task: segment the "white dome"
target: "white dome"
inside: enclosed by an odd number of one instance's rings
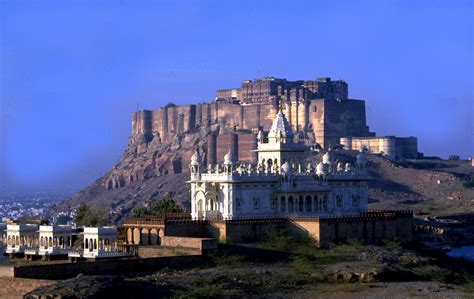
[[[191,163],[189,164],[194,165],[200,165],[201,163],[201,158],[198,152],[196,151],[191,158]]]
[[[285,162],[281,167],[281,173],[284,174],[290,174],[292,170],[291,171],[291,167],[289,163],[287,162]]]
[[[235,156],[229,151],[224,157],[224,164],[233,164],[235,161]]]
[[[279,110],[272,124],[270,131],[268,135],[269,138],[277,138],[277,137],[293,139],[293,133],[289,124],[286,118],[282,112],[283,111]]]

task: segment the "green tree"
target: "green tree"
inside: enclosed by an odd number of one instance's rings
[[[163,198],[154,202],[148,207],[142,207],[144,206],[134,208],[131,213],[132,217],[136,217],[157,216],[169,213],[182,213],[183,209],[171,198]]]
[[[83,226],[101,226],[106,225],[108,221],[107,220],[105,211],[102,209],[92,210],[89,206],[85,204],[81,204],[78,208],[76,212],[76,219],[75,219],[77,224]]]

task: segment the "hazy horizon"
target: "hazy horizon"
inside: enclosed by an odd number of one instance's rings
[[[155,109],[168,103],[189,104],[213,99],[216,89],[239,87],[243,80],[267,76],[282,77],[291,80],[330,77],[334,80],[343,79],[349,84],[349,98],[366,100],[367,124],[378,135],[417,136],[419,151],[428,156],[446,157],[455,153],[465,159],[474,154],[473,107],[472,1],[421,1],[417,2],[365,1],[355,3],[348,1],[292,1],[230,2],[204,1],[198,4],[188,1],[160,2],[119,0],[95,2],[74,1],[68,2],[53,1],[1,1],[0,9],[0,191],[34,192],[39,191],[74,192],[99,178],[117,162],[126,147],[131,129],[131,113],[137,109]]]

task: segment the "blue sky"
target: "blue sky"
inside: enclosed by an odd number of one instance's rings
[[[473,128],[473,28],[472,1],[158,1],[117,0],[73,1],[20,1],[0,0],[0,188],[12,191],[73,191],[93,181],[113,166],[125,149],[130,132],[131,114],[137,107],[153,109],[172,101],[176,103],[193,103],[213,98],[216,89],[238,87],[242,81],[268,75],[291,79],[309,79],[326,76],[348,81],[351,97],[366,100],[368,122],[371,129],[381,135],[417,136],[421,153],[446,157],[451,154],[458,154],[465,158],[474,153]]]

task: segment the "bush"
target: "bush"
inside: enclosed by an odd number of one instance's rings
[[[105,211],[102,209],[93,210],[88,206],[86,204],[82,204],[77,208],[76,215],[76,223],[81,226],[90,226],[94,227],[97,226],[103,226],[107,224],[108,222]]]
[[[385,247],[389,252],[394,253],[400,253],[402,248],[401,244],[399,241],[393,240],[383,240],[383,243]]]
[[[158,216],[169,213],[182,213],[183,209],[171,198],[162,198],[164,199],[158,200],[153,203],[148,207],[137,207],[133,208],[131,213],[132,217],[139,218],[149,216]]]
[[[470,180],[472,181],[467,181],[463,183],[463,186],[466,188],[474,188],[474,180]]]
[[[467,275],[463,273],[463,274],[447,269],[434,265],[416,267],[412,269],[413,273],[417,278],[429,281],[434,281],[446,283],[462,284],[466,283],[470,280]]]
[[[225,290],[224,284],[218,282],[212,279],[206,278],[199,278],[194,282],[192,287],[187,290],[183,292],[180,292],[174,297],[179,298],[222,298]]]
[[[219,267],[235,267],[242,266],[246,258],[242,255],[236,254],[227,254],[211,253],[210,256],[214,264]]]

